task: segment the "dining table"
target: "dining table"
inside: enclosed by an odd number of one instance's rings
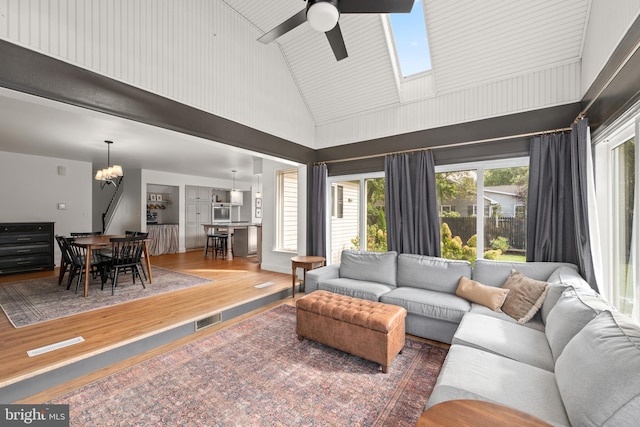
[[[80,237],[75,239],[73,243],[86,249],[87,254],[85,264],[85,272],[84,289],[84,297],[88,297],[89,280],[91,264],[91,256],[88,255],[95,251],[111,247],[111,238],[115,238],[130,237],[123,235],[99,235],[97,236]],[[148,248],[148,243],[151,239],[144,239],[143,250],[145,267],[148,277],[149,283],[153,283],[152,278],[150,259]]]

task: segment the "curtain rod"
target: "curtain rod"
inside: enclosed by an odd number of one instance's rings
[[[557,129],[520,134],[469,141],[468,141],[431,147],[427,147],[375,154],[332,160],[328,160],[315,163],[315,165],[347,162],[382,157],[388,155],[410,153],[423,151],[443,149],[492,142],[514,139],[547,134],[571,131],[571,127]]]

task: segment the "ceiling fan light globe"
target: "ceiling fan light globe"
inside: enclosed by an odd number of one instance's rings
[[[320,2],[316,2],[310,5],[307,11],[307,20],[314,30],[322,32],[327,32],[333,29],[337,23],[340,15],[336,6],[331,2],[322,1]]]

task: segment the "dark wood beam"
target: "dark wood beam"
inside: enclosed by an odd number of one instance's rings
[[[302,163],[312,163],[315,159],[315,151],[307,147],[169,99],[22,47],[0,39],[0,86],[100,112],[179,132],[241,148]]]

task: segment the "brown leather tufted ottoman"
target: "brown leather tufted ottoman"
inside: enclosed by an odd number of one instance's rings
[[[405,319],[407,312],[402,307],[350,297],[325,291],[318,290],[299,299],[296,304],[296,330],[299,341],[307,338],[360,357],[380,364],[384,373],[395,356],[402,351],[405,341]]]

